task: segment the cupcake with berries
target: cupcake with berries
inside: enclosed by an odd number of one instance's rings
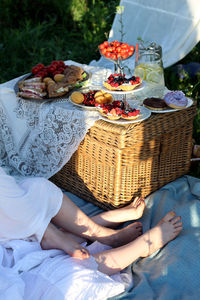
[[[126,78],[125,75],[126,74],[118,73],[114,73],[109,76],[107,80],[103,82],[104,88],[105,86],[108,90],[117,91],[131,91],[142,83],[142,81],[140,77],[131,76],[130,78]]]

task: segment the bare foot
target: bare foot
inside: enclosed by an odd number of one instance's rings
[[[128,220],[127,218],[127,221],[131,220],[135,220],[140,218],[142,217],[145,206],[145,203],[144,198],[138,197],[136,197],[129,205],[124,208],[124,209],[128,209],[129,214],[130,212],[130,218],[132,214],[132,218]]]
[[[115,209],[113,210],[106,211],[102,213],[92,217],[93,221],[98,224],[102,226],[111,228],[115,228],[121,224],[119,223],[123,223],[123,222],[135,220],[141,218],[141,215],[142,217],[145,206],[145,202],[143,198],[136,197],[130,204],[124,207]]]
[[[135,222],[121,229],[117,230],[115,230],[113,234],[102,239],[102,243],[104,243],[110,246],[115,248],[126,244],[134,240],[141,235],[142,235],[142,223],[138,222]],[[98,240],[101,242],[101,239]]]
[[[67,232],[64,232],[58,229],[52,224],[50,223],[47,228],[43,237],[41,244],[42,249],[46,250],[53,249],[59,249],[64,251],[71,256],[75,258],[82,259],[90,258],[89,257],[90,255],[87,249],[86,249],[79,244],[70,237]]]
[[[181,218],[180,216],[176,216],[175,212],[171,211],[169,213],[165,215],[165,216],[155,227],[151,229],[142,236],[143,240],[146,244],[146,246],[144,250],[144,253],[140,256],[142,257],[146,257],[150,255],[161,248],[170,241],[174,239],[181,231],[182,229],[182,225]]]

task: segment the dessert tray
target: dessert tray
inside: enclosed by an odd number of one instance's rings
[[[189,98],[186,99],[188,99],[188,103],[186,107],[179,109],[171,108],[169,107],[165,109],[161,110],[156,110],[145,108],[151,111],[153,113],[168,113],[175,112],[181,110],[183,110],[192,106],[193,104],[193,100]]]
[[[106,117],[105,117],[100,114],[100,119],[102,119],[108,122],[118,124],[124,125],[122,124],[128,124],[135,123],[143,121],[147,119],[151,116],[151,111],[148,109],[142,106],[136,105],[131,105],[130,104],[131,108],[139,109],[140,111],[140,116],[133,120],[126,120],[121,118],[117,120],[111,120]]]

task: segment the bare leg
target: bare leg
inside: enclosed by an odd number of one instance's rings
[[[58,229],[52,224],[50,223],[47,228],[41,242],[41,247],[46,250],[51,249],[59,249],[64,251],[68,254],[74,257],[81,259],[85,259],[89,257],[90,256],[88,250],[83,247],[73,239],[66,233],[63,232]]]
[[[130,221],[138,219],[142,217],[145,206],[145,202],[143,198],[136,197],[133,201],[132,203],[125,207],[112,210],[106,211],[97,215],[93,217],[92,218],[93,221],[98,224],[106,227],[115,228],[121,223],[123,222]]]
[[[132,263],[137,259],[141,257],[146,257],[150,255],[157,250],[163,247],[167,243],[175,238],[179,234],[182,229],[182,224],[180,217],[175,217],[175,212],[169,212],[156,226],[141,236],[126,245],[113,249],[102,252],[94,255],[97,262],[99,271],[104,273],[110,275],[114,274],[122,270]]]
[[[140,222],[136,222],[124,228],[117,230],[112,229],[101,226],[96,223],[90,218],[85,215],[66,195],[63,195],[63,200],[61,208],[56,216],[52,220],[52,222],[69,232],[79,236],[93,241],[97,240],[105,244],[109,245],[113,247],[117,247],[125,244],[131,241],[137,237],[142,234],[142,225]]]
[[[145,202],[143,198],[136,197],[130,204],[125,207],[103,212],[99,214],[92,217],[91,218],[94,222],[102,226],[108,227],[111,228],[115,228],[117,227],[123,222],[139,219],[142,215],[145,207]],[[68,235],[79,243],[86,241],[85,239],[74,235],[68,232]],[[65,231],[66,233],[66,230],[62,230]]]

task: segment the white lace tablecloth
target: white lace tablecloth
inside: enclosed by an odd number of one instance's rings
[[[65,165],[72,155],[77,149],[80,143],[84,138],[88,130],[99,118],[98,113],[94,111],[82,110],[70,103],[67,98],[51,101],[31,100],[27,100],[17,97],[13,88],[15,84],[21,77],[15,79],[0,85],[0,164],[6,171],[17,179],[22,176],[30,177],[35,176],[40,176],[49,178],[56,173]],[[103,80],[109,71],[103,68],[82,65],[84,70],[92,74],[90,85],[101,86]],[[73,64],[80,65],[72,61],[65,61],[66,64]]]

